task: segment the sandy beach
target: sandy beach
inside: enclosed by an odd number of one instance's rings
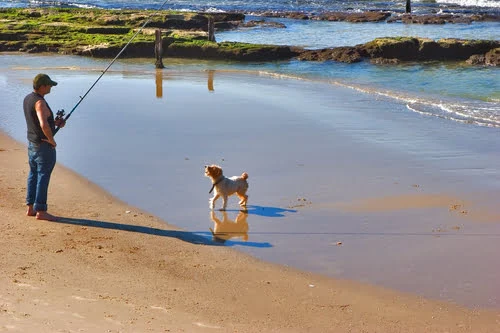
[[[346,281],[336,280],[259,261],[232,249],[207,243],[113,197],[85,179],[60,166],[55,168],[50,191],[51,212],[64,218],[59,222],[38,221],[24,215],[24,200],[26,169],[25,147],[2,133],[0,139],[0,211],[3,234],[0,246],[2,272],[0,287],[0,330],[8,332],[312,332],[500,332],[500,314],[495,311],[474,311],[447,304]]]

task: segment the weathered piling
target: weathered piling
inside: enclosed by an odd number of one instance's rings
[[[158,29],[155,32],[155,49],[154,47],[156,61],[155,63],[155,67],[160,69],[165,67],[164,66],[162,60],[163,51],[162,44],[162,40],[161,31],[162,30]]]
[[[214,20],[212,16],[208,16],[208,41],[213,42],[215,42],[214,24]]]

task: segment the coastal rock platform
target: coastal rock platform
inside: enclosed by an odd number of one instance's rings
[[[58,8],[28,9],[4,8],[0,11],[0,52],[26,52],[31,53],[48,52],[106,58],[112,58],[130,42],[121,57],[154,57],[155,30],[161,30],[163,56],[185,58],[246,61],[270,61],[291,59],[295,58],[308,61],[324,61],[328,60],[352,63],[367,60],[377,63],[393,64],[403,61],[464,61],[471,65],[499,66],[500,41],[491,40],[476,40],[444,39],[436,41],[429,39],[414,37],[401,37],[379,38],[361,45],[312,50],[307,50],[300,47],[281,45],[264,45],[230,42],[217,43],[208,39],[208,21],[213,22],[215,29],[232,29],[242,26],[265,25],[269,23],[264,20],[244,22],[245,15],[240,13],[211,13],[169,12],[158,14],[153,12],[133,10],[119,11],[95,9],[67,9]],[[330,13],[315,17],[301,16],[296,13],[275,14],[263,12],[263,16],[279,15],[298,19],[342,20],[353,22],[374,22],[385,21],[391,14],[383,11],[360,13]],[[444,15],[424,16],[403,15],[387,20],[400,20],[405,23],[434,23],[437,18],[453,22],[463,22],[463,17],[458,21],[456,16]],[[140,28],[148,20],[147,29]],[[284,28],[276,23],[273,27]],[[467,18],[475,21],[480,18]],[[139,28],[141,33],[137,34]]]

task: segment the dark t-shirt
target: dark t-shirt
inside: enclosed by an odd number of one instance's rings
[[[24,113],[26,121],[27,127],[27,135],[28,141],[35,143],[40,143],[43,139],[47,139],[41,128],[36,112],[35,106],[36,102],[40,100],[45,100],[42,96],[35,92],[32,92],[26,96],[23,103]],[[55,132],[55,123],[53,113],[46,102],[48,109],[49,107],[50,115],[48,118],[48,123],[53,133]]]

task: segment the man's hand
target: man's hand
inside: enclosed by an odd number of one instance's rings
[[[54,149],[57,145],[54,139],[53,138],[51,139],[42,139],[42,141],[44,141],[52,145]]]
[[[57,119],[56,117],[55,121],[55,125],[59,128],[63,128],[65,126],[66,122],[65,120],[61,118],[62,119]]]

